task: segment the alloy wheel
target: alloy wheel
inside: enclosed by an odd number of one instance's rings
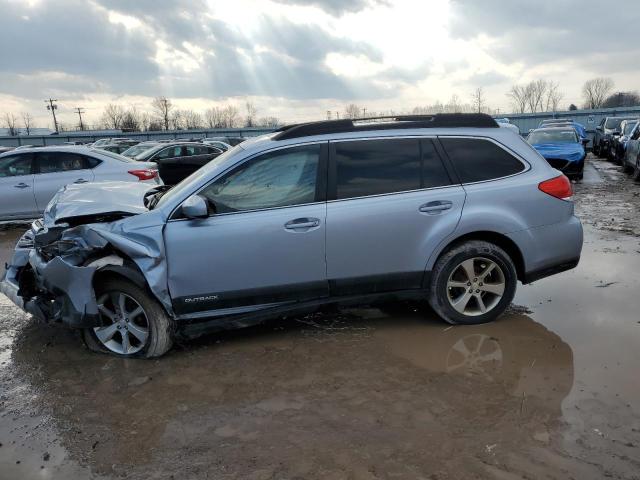
[[[457,312],[467,316],[478,316],[488,313],[497,306],[505,292],[506,282],[504,273],[498,264],[493,261],[483,257],[473,257],[462,262],[454,268],[447,282],[447,297],[450,304]]]
[[[95,335],[104,347],[113,352],[124,355],[134,354],[143,349],[149,336],[149,323],[146,313],[141,305],[132,297],[122,292],[112,291],[102,294],[98,300],[98,307],[103,326],[94,328]]]

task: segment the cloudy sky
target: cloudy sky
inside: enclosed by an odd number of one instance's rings
[[[511,85],[541,78],[559,82],[565,104],[581,104],[580,88],[585,79],[597,76],[611,76],[619,90],[640,89],[640,29],[640,3],[636,0],[619,1],[607,7],[604,3],[588,0],[139,0],[0,0],[0,114],[30,112],[40,127],[52,124],[44,106],[44,98],[58,98],[60,119],[71,126],[76,122],[72,108],[83,107],[90,122],[96,120],[107,103],[131,105],[146,111],[153,96],[166,95],[179,107],[202,111],[213,105],[255,103],[259,116],[276,116],[288,122],[324,118],[327,110],[342,111],[347,103],[354,102],[372,111],[405,111],[458,95],[463,102],[471,102],[471,91],[483,86],[490,106],[504,112],[511,110],[506,93]]]

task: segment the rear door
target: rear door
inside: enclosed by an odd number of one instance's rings
[[[429,256],[441,240],[454,231],[460,217],[465,199],[465,192],[461,186],[452,182],[452,178],[437,152],[435,143],[430,138],[391,138],[339,141],[331,142],[330,149],[329,200],[327,204],[327,268],[331,295],[348,295],[420,288]]]
[[[32,172],[32,167],[33,153],[21,153],[0,158],[0,219],[3,220],[14,218],[28,218],[37,216],[38,212],[36,205],[34,194],[34,176]]]
[[[67,184],[76,183],[87,183],[94,180],[94,173],[89,167],[88,159],[81,154],[68,152],[59,152],[38,152],[35,154],[34,169],[34,189],[36,204],[39,212],[43,212],[49,202],[56,192]]]

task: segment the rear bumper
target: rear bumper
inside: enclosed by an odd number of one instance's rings
[[[583,242],[583,230],[579,219],[572,215],[568,221],[511,233],[508,235],[519,247],[523,257],[525,268],[522,280],[524,284],[577,267],[580,258]]]

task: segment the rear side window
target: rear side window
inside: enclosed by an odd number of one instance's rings
[[[459,176],[462,183],[469,183],[489,180],[504,177],[518,173],[525,169],[524,164],[504,149],[490,141],[482,139],[466,138],[451,138],[441,137],[440,140],[455,169]]]
[[[336,199],[343,199],[414,190],[450,184],[450,180],[434,147],[431,140],[409,139],[383,139],[359,141],[335,142],[332,146],[336,172]]]

